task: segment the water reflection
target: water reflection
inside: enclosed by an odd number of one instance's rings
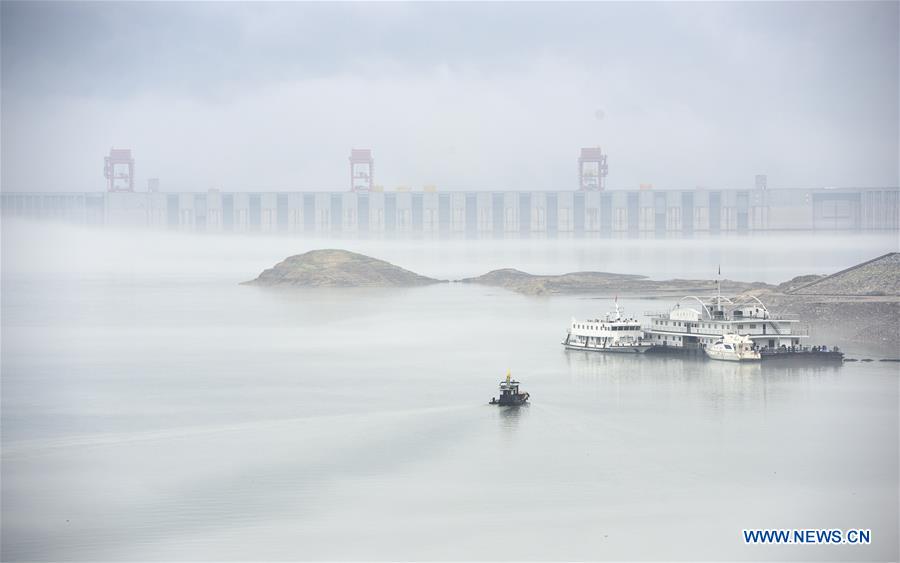
[[[519,427],[520,421],[527,417],[531,405],[527,404],[519,406],[492,406],[498,413],[494,416],[499,419],[500,428],[505,432],[513,432]]]
[[[838,378],[842,370],[841,364],[799,364],[764,362],[728,362],[707,360],[703,357],[649,354],[607,354],[595,352],[566,350],[564,354],[571,385],[592,387],[598,395],[610,397],[620,406],[625,401],[644,400],[643,396],[633,397],[637,390],[651,388],[655,394],[687,402],[696,402],[710,413],[721,413],[736,409],[765,410],[771,400],[787,402],[823,381]]]

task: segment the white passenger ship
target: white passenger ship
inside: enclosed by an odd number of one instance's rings
[[[624,318],[616,300],[614,312],[606,314],[603,319],[583,320],[572,319],[563,345],[569,349],[609,352],[642,353],[652,347],[651,342],[645,341],[644,334],[640,321],[629,317]]]
[[[799,320],[773,317],[764,304],[757,298],[752,296],[743,301],[737,301],[719,295],[705,301],[693,296],[684,297],[667,313],[652,315],[650,328],[646,332],[645,340],[657,347],[671,347],[677,349],[708,350],[721,340],[723,344],[727,335],[745,336],[752,343],[750,348],[758,352],[776,351],[800,346],[807,335],[800,333]],[[759,353],[751,355],[758,359]]]

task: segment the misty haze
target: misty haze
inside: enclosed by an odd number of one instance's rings
[[[900,555],[900,4],[893,2],[594,3],[294,2],[0,2],[0,206],[2,221],[0,329],[0,559],[6,561],[381,560],[898,560]]]

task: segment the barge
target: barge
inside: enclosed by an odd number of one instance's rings
[[[776,349],[767,349],[760,352],[762,360],[769,361],[799,360],[809,362],[843,362],[844,358],[844,353],[836,346],[830,349],[824,346],[808,346],[802,347]]]

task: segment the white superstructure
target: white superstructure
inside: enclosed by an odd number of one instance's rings
[[[727,335],[745,335],[752,343],[753,348],[759,350],[775,350],[799,345],[808,336],[800,333],[798,319],[775,318],[758,298],[751,297],[744,301],[736,301],[720,295],[706,301],[692,296],[682,298],[668,313],[652,315],[650,326],[644,339],[655,346],[668,346],[678,348],[707,349]]]
[[[645,340],[642,325],[637,319],[623,316],[616,301],[614,312],[608,314],[602,319],[579,320],[572,318],[565,340],[563,344],[569,349],[615,352],[640,353],[650,348],[651,344]]]

